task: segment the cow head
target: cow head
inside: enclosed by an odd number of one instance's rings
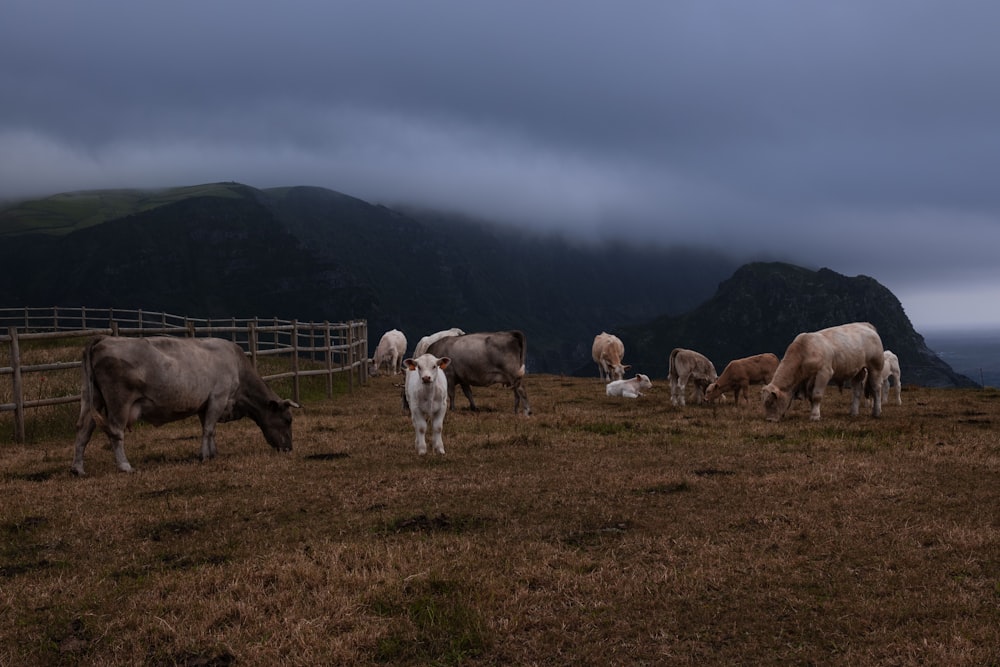
[[[435,381],[438,369],[445,369],[450,363],[450,357],[444,357],[438,358],[431,354],[426,353],[416,358],[409,358],[403,361],[403,365],[410,371],[414,371],[418,373],[421,381],[425,384],[430,384]]]
[[[706,390],[705,397],[708,402],[713,402],[722,396],[723,392],[719,388],[717,382],[713,382],[709,384]]]
[[[633,366],[629,365],[623,365],[619,363],[610,365],[610,373],[612,381],[624,379],[627,371]]]
[[[298,404],[289,399],[277,400],[271,399],[265,405],[258,423],[267,442],[275,449],[281,451],[292,451],[292,415],[291,408],[300,408]]]
[[[792,397],[791,393],[781,390],[773,384],[768,384],[762,390],[762,398],[765,414],[765,418],[769,421],[779,421],[784,415],[791,403]]]

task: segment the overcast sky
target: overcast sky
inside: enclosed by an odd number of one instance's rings
[[[946,326],[1000,325],[1000,2],[957,0],[669,0],[337,1],[181,0],[151,3],[133,0],[4,0],[0,19],[0,199],[90,188],[171,186],[234,180],[258,187],[316,184],[377,203],[434,206],[542,230],[567,230],[595,240],[614,238],[718,247],[741,259],[767,258],[873,277],[897,294],[918,331]]]

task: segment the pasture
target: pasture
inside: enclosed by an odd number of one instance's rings
[[[445,456],[417,457],[395,377],[378,377],[348,395],[307,399],[294,424],[295,451],[275,453],[250,420],[219,425],[218,458],[203,465],[198,459],[200,427],[194,418],[159,428],[139,424],[125,439],[136,474],[118,474],[102,437],[87,448],[87,478],[69,475],[75,410],[55,411],[29,444],[0,443],[0,665],[618,665],[822,664],[827,665],[986,665],[1000,660],[1000,391],[903,389],[904,406],[886,405],[881,419],[847,417],[849,395],[828,391],[821,423],[808,422],[808,408],[798,401],[782,423],[765,423],[759,406],[672,407],[666,378],[654,378],[650,394],[634,400],[607,397],[598,379],[529,375],[524,381],[535,415],[515,417],[510,389],[474,389],[481,413],[470,413],[461,394],[444,422]]]

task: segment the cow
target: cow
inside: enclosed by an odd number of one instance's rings
[[[606,396],[619,396],[629,398],[636,398],[643,395],[640,390],[645,389],[650,389],[652,384],[648,376],[642,374],[638,374],[631,379],[627,380],[616,380],[611,382],[606,385]]]
[[[406,351],[407,343],[405,335],[397,329],[392,329],[383,334],[376,348],[374,356],[369,362],[369,376],[377,376],[383,364],[391,369],[391,374],[395,375],[402,371],[402,361]]]
[[[450,329],[444,330],[425,336],[418,341],[413,354],[414,358],[422,355],[427,352],[430,345],[444,337],[453,336],[466,335],[462,329],[456,327]]]
[[[825,389],[831,382],[837,384],[847,381],[851,383],[853,396],[850,411],[851,416],[857,416],[863,391],[873,397],[872,416],[877,418],[881,413],[881,381],[884,359],[882,342],[874,326],[866,322],[853,322],[816,331],[799,333],[788,347],[775,372],[771,382],[761,390],[766,420],[779,421],[787,410],[795,394],[801,391],[811,402],[810,420],[817,421],[821,418],[820,406]]]
[[[671,404],[683,406],[686,404],[686,390],[688,382],[693,382],[695,389],[695,400],[697,404],[703,402],[706,388],[712,383],[716,381],[718,377],[714,366],[707,357],[693,350],[682,348],[674,348],[670,354],[668,375],[671,389]]]
[[[888,401],[890,392],[890,378],[892,381],[892,385],[895,389],[896,399],[896,405],[902,405],[901,396],[901,376],[899,363],[897,355],[889,350],[884,350],[883,354],[884,360],[882,376],[882,395],[884,401]]]
[[[125,454],[124,434],[136,421],[143,420],[157,426],[197,414],[202,424],[201,459],[205,461],[216,456],[215,428],[217,423],[249,417],[259,426],[267,442],[276,450],[292,450],[291,408],[299,406],[291,400],[281,399],[265,384],[239,346],[230,341],[214,338],[179,338],[171,337],[123,338],[102,336],[93,340],[85,347],[82,358],[81,404],[71,470],[76,475],[84,475],[84,450],[97,426],[107,434],[119,471],[133,472]]]
[[[448,383],[445,372],[451,360],[447,357],[439,358],[426,353],[418,357],[405,359],[402,363],[406,369],[405,393],[415,431],[415,442],[418,455],[427,454],[426,432],[430,424],[433,450],[440,455],[445,453],[442,436],[443,423],[448,409],[447,395]]]
[[[525,415],[531,415],[530,405],[522,381],[525,374],[526,338],[520,330],[494,332],[483,332],[444,337],[431,344],[427,351],[437,357],[450,357],[450,363],[446,369],[450,407],[454,409],[455,388],[460,385],[473,411],[477,409],[469,386],[487,386],[498,383],[512,388],[514,395],[514,412],[522,410]]]
[[[614,335],[603,332],[595,336],[592,346],[592,358],[598,366],[599,376],[603,381],[608,382],[624,379],[625,373],[631,366],[621,364],[624,354],[624,346],[621,339]]]
[[[779,363],[777,356],[772,353],[765,353],[739,359],[732,360],[725,368],[717,380],[707,387],[705,397],[707,401],[714,402],[726,392],[733,391],[735,404],[739,405],[741,394],[745,403],[749,404],[749,385],[758,383],[765,384],[770,381]]]

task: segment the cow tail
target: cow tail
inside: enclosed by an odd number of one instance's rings
[[[674,348],[671,352],[669,357],[668,374],[674,370],[675,366],[675,359],[681,348]]]
[[[526,373],[526,339],[524,333],[516,329],[513,333],[514,333],[520,344],[520,365],[518,373],[519,377],[523,377]]]
[[[88,418],[92,418],[101,430],[106,430],[106,421],[97,408],[95,398],[100,393],[96,384],[92,360],[92,351],[94,347],[101,339],[100,337],[93,340],[86,345],[83,351],[81,363],[82,372],[81,389],[81,408],[77,424],[78,429],[82,427]]]

